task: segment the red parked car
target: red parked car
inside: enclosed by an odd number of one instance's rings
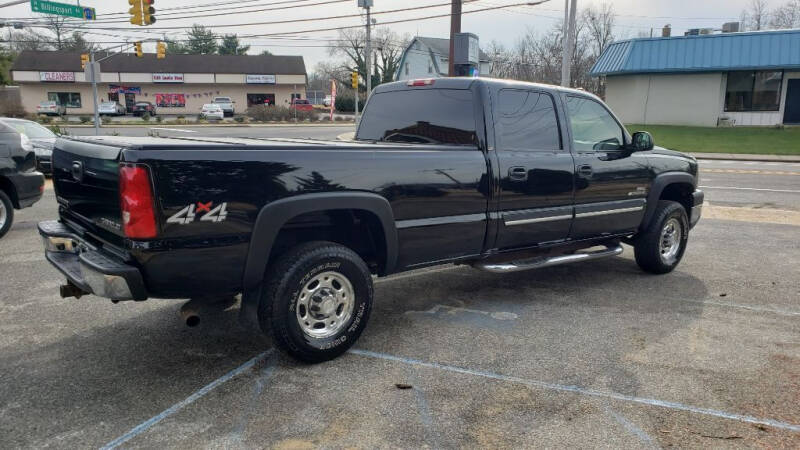
[[[313,106],[308,100],[304,99],[293,99],[291,103],[290,108],[296,109],[299,111],[313,111]]]

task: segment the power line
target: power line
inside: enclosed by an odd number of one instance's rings
[[[354,18],[362,17],[360,13],[358,14],[353,14],[334,16],[309,18],[285,20],[279,21],[256,22],[229,24],[211,25],[205,27],[210,29],[217,28],[226,28],[241,27],[263,25],[271,25],[308,22]],[[451,5],[448,3],[440,3],[438,4],[428,5],[404,8],[392,10],[374,12],[373,15],[384,14],[388,14],[434,8]],[[148,30],[173,30],[176,28],[190,29],[192,27],[156,27],[148,26]],[[171,18],[166,20],[172,20],[188,18],[194,18],[214,16],[218,16],[218,14],[212,14],[208,15],[202,15]],[[130,30],[135,30],[135,28],[125,27],[127,28],[101,27],[97,29],[125,31]],[[465,0],[464,3],[471,3],[479,0]],[[333,2],[340,2],[343,0],[336,0]],[[86,29],[92,29],[92,27],[87,27]],[[329,1],[327,3],[333,3]]]
[[[334,27],[317,29],[311,29],[283,32],[260,34],[255,34],[239,35],[240,38],[262,37],[281,36],[329,31],[335,31],[358,28],[360,28],[364,25],[358,25]],[[504,5],[483,8],[467,11],[463,11],[462,15],[502,9],[519,6],[531,6],[549,1],[550,0],[542,0],[538,2],[526,2]],[[442,14],[389,21],[380,22],[380,25],[387,25],[411,22],[441,18],[450,17],[451,13]]]

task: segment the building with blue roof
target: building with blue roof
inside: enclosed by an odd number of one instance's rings
[[[782,124],[800,124],[800,30],[779,30],[754,32],[634,39],[615,42],[608,47],[591,70],[591,75],[606,77],[606,101],[625,123],[709,126],[772,126]]]

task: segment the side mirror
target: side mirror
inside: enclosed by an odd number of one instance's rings
[[[633,151],[648,151],[654,149],[654,141],[652,136],[649,132],[643,131],[638,131],[632,134],[632,143],[631,147]]]

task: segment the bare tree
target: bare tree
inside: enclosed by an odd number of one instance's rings
[[[790,0],[785,4],[774,9],[771,14],[771,18],[769,24],[770,28],[775,29],[783,29],[800,28],[800,0]]]
[[[741,14],[741,18],[742,28],[746,31],[757,31],[767,28],[769,12],[766,0],[751,0],[748,6]]]
[[[592,65],[601,56],[606,49],[614,40],[613,30],[615,23],[615,17],[613,5],[609,3],[602,3],[598,9],[593,6],[588,6],[583,10],[581,15],[582,21],[585,25],[590,43],[592,48]],[[603,77],[597,77],[594,91],[600,96],[604,96],[605,87]]]
[[[399,61],[403,51],[410,39],[407,35],[401,36],[387,28],[377,28],[373,36],[372,47],[375,52],[373,60],[373,86],[393,80],[399,66]],[[361,29],[348,29],[339,31],[339,39],[329,46],[329,55],[336,57],[343,57],[344,59],[334,71],[330,66],[325,69],[335,73],[335,78],[343,80],[347,77],[346,73],[352,71],[358,71],[362,80],[366,80],[365,46],[366,42],[366,32]]]

